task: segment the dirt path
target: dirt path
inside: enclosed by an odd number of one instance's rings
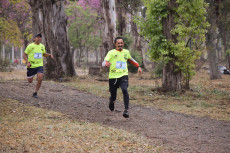
[[[230,153],[230,122],[213,120],[205,117],[200,118],[192,116],[180,114],[172,112],[166,112],[156,109],[139,106],[131,103],[130,110],[130,118],[126,119],[122,117],[123,109],[123,103],[119,102],[116,103],[114,112],[110,112],[108,108],[108,99],[97,97],[86,92],[80,91],[72,87],[65,86],[64,84],[52,82],[43,82],[39,95],[39,99],[35,99],[31,97],[35,84],[30,84],[24,81],[16,82],[8,81],[10,82],[0,82],[0,96],[17,100],[23,103],[32,105],[68,114],[71,118],[88,122],[97,123],[137,133],[137,134],[145,136],[155,142],[159,142],[167,145],[179,152],[186,152],[221,153]]]

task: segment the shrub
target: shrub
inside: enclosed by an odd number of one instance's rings
[[[10,64],[10,60],[6,59],[0,58],[0,72],[6,72],[7,71]]]
[[[163,71],[164,62],[162,61],[158,63],[157,63],[154,69],[154,74],[155,72],[156,77],[162,77]]]

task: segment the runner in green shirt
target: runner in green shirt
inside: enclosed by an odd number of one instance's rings
[[[46,53],[45,46],[42,44],[41,43],[42,35],[40,34],[36,34],[34,38],[34,42],[28,45],[23,55],[24,60],[26,61],[27,69],[27,79],[29,83],[31,83],[33,82],[33,78],[37,73],[37,82],[35,92],[33,93],[33,97],[36,98],[38,98],[37,93],[41,85],[43,76],[43,56],[45,57],[49,57],[53,58],[52,54],[50,54]]]
[[[104,60],[102,64],[103,67],[109,67],[109,88],[111,96],[110,95],[109,109],[114,112],[114,103],[116,99],[117,94],[117,90],[120,86],[122,91],[125,109],[123,115],[126,118],[130,117],[129,116],[129,96],[127,88],[128,88],[128,70],[127,61],[128,61],[132,64],[138,68],[138,72],[141,77],[142,73],[142,70],[139,65],[131,56],[129,51],[125,49],[123,49],[124,45],[124,41],[122,37],[116,37],[114,43],[116,48],[112,50],[109,51]]]

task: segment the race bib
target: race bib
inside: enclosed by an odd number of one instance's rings
[[[34,56],[35,59],[41,59],[42,57],[42,53],[35,53]]]
[[[126,62],[117,61],[116,64],[116,68],[119,69],[126,69]]]

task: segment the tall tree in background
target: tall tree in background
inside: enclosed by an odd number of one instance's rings
[[[117,0],[115,1],[116,9],[117,25],[116,30],[117,28],[117,34],[120,36],[125,35],[127,32],[127,24],[128,26],[127,19],[127,10],[125,8],[122,0]]]
[[[97,13],[93,10],[90,9],[90,7],[82,5],[82,3],[71,2],[70,4],[69,2],[67,9],[66,8],[66,13],[68,17],[69,25],[69,29],[68,31],[69,35],[70,43],[74,48],[79,50],[77,66],[81,66],[81,61],[83,57],[82,53],[86,50],[88,56],[88,50],[91,46],[91,48],[95,48],[99,47],[101,43],[100,34],[97,30],[99,27],[97,23],[97,19],[98,17]]]
[[[29,3],[32,9],[32,20],[33,34],[40,33],[44,34],[43,35],[43,43],[45,44],[47,51],[53,54],[55,59],[53,60],[48,60],[46,64],[45,63],[46,74],[45,72],[45,77],[49,79],[55,78],[57,79],[61,77],[68,76],[72,76],[76,75],[73,62],[72,59],[72,55],[70,51],[69,42],[67,32],[67,18],[65,12],[64,0],[29,0]]]
[[[223,41],[224,51],[226,56],[227,62],[226,60],[227,64],[226,65],[229,69],[230,67],[230,41],[229,43],[230,37],[230,1],[228,0],[224,0],[222,1],[221,10],[221,15],[218,23],[218,27],[220,30],[220,34]]]
[[[201,44],[205,41],[205,34],[208,24],[206,21],[205,13],[206,13],[204,0],[144,0],[145,6],[147,7],[146,18],[142,18],[139,23],[142,33],[149,41],[150,48],[149,53],[152,59],[156,61],[163,61],[165,64],[163,70],[162,85],[163,91],[182,91],[183,83],[182,77],[189,81],[194,74],[194,70],[193,72],[195,66],[194,61],[199,58],[201,52],[200,49]],[[187,44],[192,41],[191,47]]]
[[[129,26],[130,24],[132,39],[133,37],[132,49],[141,53],[141,58],[142,64],[141,64],[143,68],[147,70],[147,66],[146,60],[147,62],[146,56],[147,58],[146,53],[148,46],[148,44],[146,40],[140,35],[139,30],[135,21],[136,16],[139,16],[141,12],[141,15],[144,16],[145,14],[146,7],[143,6],[143,2],[140,0],[124,0],[126,1],[122,1],[122,5],[126,11],[127,16],[125,17],[129,19]]]
[[[140,14],[140,12],[141,12],[143,8],[143,4],[141,0],[125,0],[127,1],[122,1],[123,6],[127,12],[129,12],[131,19],[130,18],[131,31],[133,38],[134,44],[133,42],[134,46],[134,49],[137,50],[141,51],[142,50],[141,39],[139,32],[138,34],[138,29],[136,23],[134,21],[136,15]]]
[[[219,31],[218,27],[218,23],[220,23],[219,18],[220,20],[221,10],[221,1],[223,0],[209,0],[208,16],[208,20],[211,25],[209,29],[208,28],[208,32],[206,35],[206,45],[208,53],[209,64],[210,72],[210,79],[218,79],[222,78],[221,75],[219,68],[219,63],[217,53],[218,55],[218,35]]]
[[[109,50],[113,49],[114,45],[113,46],[113,41],[117,35],[116,26],[116,11],[115,0],[101,0],[101,8],[102,24],[103,36],[103,48],[105,55]]]

